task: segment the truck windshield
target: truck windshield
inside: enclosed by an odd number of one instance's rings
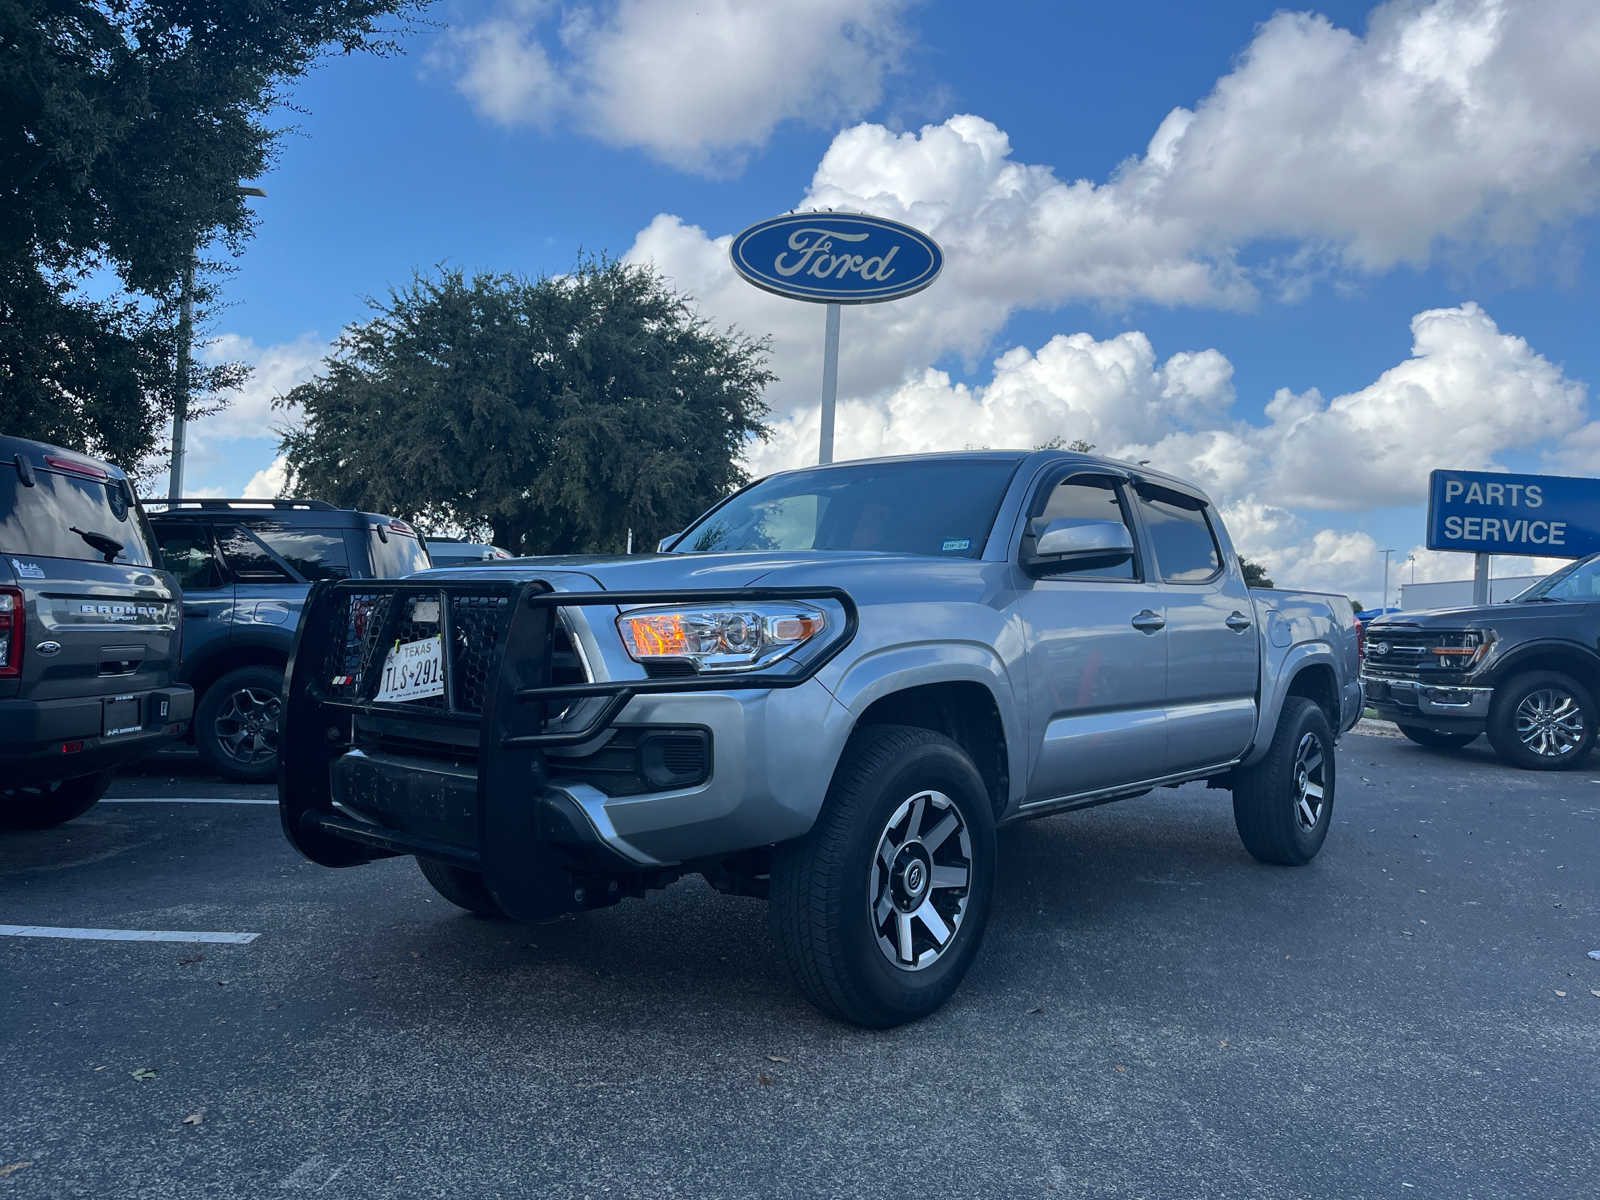
[[[979,557],[1011,476],[1019,464],[1016,460],[961,459],[893,462],[823,467],[771,477],[738,494],[691,526],[672,548],[676,552],[855,550],[971,558]]]
[[[150,541],[141,509],[129,504],[129,493],[122,479],[101,479],[36,467],[33,471],[34,487],[24,486],[14,465],[0,463],[0,554],[103,561],[110,549],[116,563],[147,567],[152,565]]]
[[[1558,570],[1512,598],[1512,602],[1526,602],[1544,599],[1559,600],[1589,600],[1600,599],[1600,555],[1595,555]]]

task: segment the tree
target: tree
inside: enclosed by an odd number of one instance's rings
[[[381,19],[419,10],[427,0],[261,0],[248,6],[187,0],[0,0],[0,429],[94,452],[134,468],[153,454],[171,416],[180,279],[192,254],[214,236],[236,253],[250,236],[252,220],[234,186],[267,170],[282,131],[267,124],[287,85],[326,51],[388,53],[397,48]],[[193,367],[191,392],[215,393],[237,385],[245,374],[238,363]],[[203,319],[219,268],[203,263],[194,292]]]
[[[623,550],[630,527],[641,546],[677,530],[746,478],[736,461],[748,437],[766,437],[767,345],[736,332],[713,331],[652,269],[602,259],[582,261],[570,275],[531,280],[504,274],[466,277],[458,270],[441,270],[370,304],[372,318],[346,328],[320,377],[294,389],[278,403],[304,419],[283,441],[291,491],[410,518],[429,528],[491,529],[495,543],[520,554]]]
[[[1271,578],[1267,576],[1265,567],[1241,556],[1240,563],[1247,587],[1271,589],[1275,586]]]
[[[1063,435],[1055,435],[1050,438],[1034,446],[1034,450],[1044,450],[1065,449],[1073,452],[1087,454],[1095,451],[1096,445],[1080,438],[1067,442]]]

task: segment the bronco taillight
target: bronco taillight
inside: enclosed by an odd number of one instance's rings
[[[19,589],[0,586],[0,677],[15,677],[21,674],[24,616],[23,595]]]

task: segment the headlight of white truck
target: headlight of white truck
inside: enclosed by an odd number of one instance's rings
[[[629,656],[639,663],[688,661],[700,672],[729,672],[759,669],[776,662],[823,632],[828,624],[825,612],[805,604],[769,602],[743,604],[633,609],[618,616],[616,626]]]

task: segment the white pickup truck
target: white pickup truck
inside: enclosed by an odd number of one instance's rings
[[[651,556],[537,558],[388,579],[317,584],[304,610],[287,684],[280,797],[285,833],[307,857],[331,867],[412,854],[439,893],[476,913],[532,920],[603,905],[698,871],[721,890],[769,898],[773,934],[802,992],[832,1015],[882,1027],[926,1015],[952,993],[972,962],[991,911],[996,824],[1080,808],[1198,779],[1232,791],[1235,823],[1248,852],[1267,864],[1304,864],[1321,848],[1336,794],[1335,741],[1361,712],[1353,608],[1344,596],[1248,590],[1222,522],[1201,491],[1157,471],[1082,455],[1050,451],[969,453],[852,462],[773,475],[731,496]]]

